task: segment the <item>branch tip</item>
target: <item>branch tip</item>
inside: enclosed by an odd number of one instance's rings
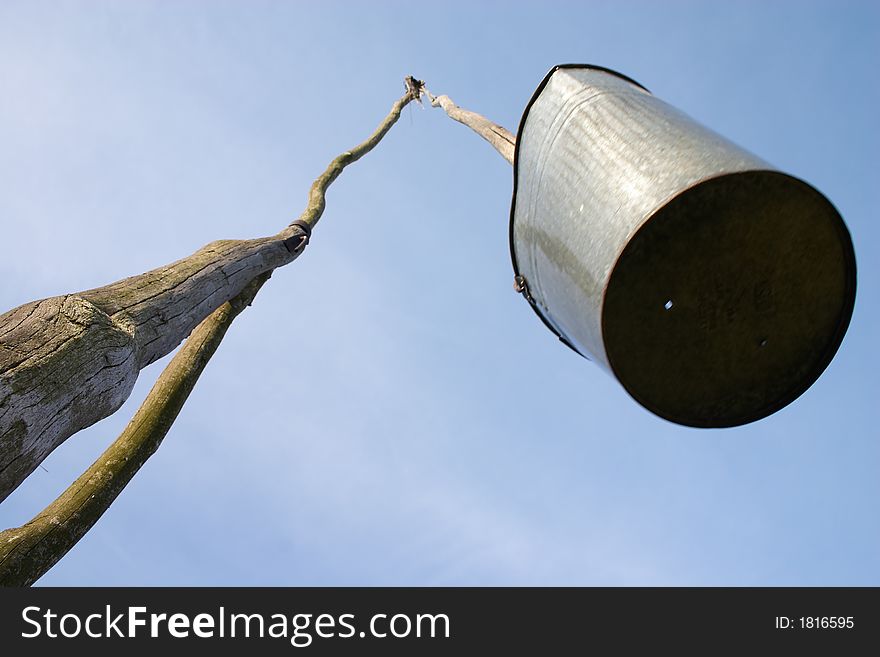
[[[424,81],[415,78],[411,75],[409,75],[404,78],[405,87],[410,96],[421,104],[421,94],[426,91]]]

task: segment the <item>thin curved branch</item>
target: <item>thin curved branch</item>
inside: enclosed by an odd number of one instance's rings
[[[298,219],[313,227],[317,223],[323,213],[326,202],[325,197],[328,187],[335,180],[345,167],[358,160],[374,148],[397,121],[404,107],[410,102],[418,98],[422,87],[407,85],[407,90],[404,96],[394,103],[389,113],[372,134],[363,142],[354,148],[339,155],[331,162],[323,173],[315,180],[310,188],[307,207]]]

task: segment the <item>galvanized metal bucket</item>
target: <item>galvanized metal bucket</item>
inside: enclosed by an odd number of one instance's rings
[[[784,173],[704,127],[625,76],[600,67],[567,65],[553,68],[536,91],[520,123],[516,147],[510,241],[516,284],[546,325],[573,349],[608,369],[640,404],[665,419],[695,427],[730,427],[758,420],[782,408],[803,393],[827,367],[842,341],[853,310],[856,282],[854,249],[846,227],[834,206],[810,185]]]

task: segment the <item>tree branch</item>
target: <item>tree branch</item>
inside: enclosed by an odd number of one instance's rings
[[[516,139],[514,135],[505,128],[472,111],[464,109],[458,106],[446,95],[434,96],[425,88],[423,90],[428,97],[433,107],[441,107],[449,117],[470,128],[490,143],[507,162],[512,165],[514,161],[514,156]]]
[[[300,254],[311,230],[324,212],[326,190],[346,166],[372,150],[398,119],[404,106],[418,97],[419,91],[409,86],[373,134],[364,142],[334,159],[310,189],[307,207],[299,219],[272,237],[250,240],[231,240],[212,242],[184,260],[100,288],[29,303],[0,315],[0,502],[28,476],[48,454],[70,436],[115,412],[130,394],[140,369],[173,350],[200,322],[223,303],[239,295],[254,278],[291,262]]]
[[[298,219],[312,227],[316,225],[324,211],[326,190],[338,176],[346,166],[358,160],[374,148],[397,121],[404,107],[413,100],[418,99],[421,88],[407,85],[407,90],[403,97],[394,103],[389,113],[372,134],[363,142],[354,148],[339,155],[330,163],[325,171],[315,180],[310,188],[307,207]]]

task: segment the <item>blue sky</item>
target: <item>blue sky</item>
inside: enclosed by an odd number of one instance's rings
[[[878,365],[880,232],[877,226],[880,5],[870,2],[206,2],[5,2],[0,5],[0,308],[96,286],[178,259],[211,240],[272,234],[302,211],[309,184],[333,156],[366,138],[402,91],[405,74],[514,130],[526,103],[548,68],[560,62],[587,62],[620,70],[697,119],[780,168],[810,182],[834,201],[852,232],[859,268],[859,291],[851,327],[835,360],[808,393],[770,418],[732,430],[698,430],[671,425],[639,407],[613,378],[560,345],[513,290],[506,231],[513,171],[488,145],[437,110],[410,108],[376,151],[345,171],[329,192],[327,210],[304,257],[277,272],[227,336],[165,442],[95,528],[40,583],[73,585],[880,585],[880,450]],[[116,415],[68,440],[0,508],[2,527],[24,523],[68,485],[121,430],[159,373],[164,361],[145,369],[130,400]]]

